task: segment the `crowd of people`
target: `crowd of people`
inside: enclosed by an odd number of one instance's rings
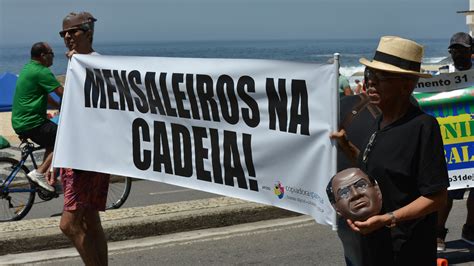
[[[338,233],[343,246],[347,265],[436,265],[437,251],[444,251],[447,231],[445,225],[454,199],[462,199],[466,190],[447,191],[449,183],[440,128],[436,119],[422,111],[412,96],[419,78],[432,76],[422,72],[423,47],[414,41],[392,36],[386,36],[381,38],[372,60],[361,58],[360,63],[366,66],[363,80],[355,80],[356,86],[352,89],[346,77],[339,75],[339,93],[341,97],[340,131],[330,134],[338,143],[338,173],[327,186],[328,197],[338,213]],[[13,103],[12,126],[20,138],[28,138],[45,147],[46,151],[43,164],[27,175],[45,190],[54,191],[55,178],[51,173],[51,163],[56,135],[57,126],[46,118],[47,103],[57,106],[48,94],[55,92],[61,97],[64,90],[48,68],[53,64],[54,52],[46,42],[37,42],[31,49],[31,61],[26,64],[19,76]],[[86,265],[107,265],[107,244],[98,211],[104,211],[110,176],[106,174],[72,169],[61,169],[61,179],[64,191],[64,208],[59,227],[75,246]],[[96,19],[89,12],[69,13],[63,20],[60,36],[64,41],[67,51],[66,55],[69,59],[75,54],[97,55],[92,46]],[[449,50],[454,63],[448,67],[449,72],[467,70],[472,67],[472,37],[465,33],[457,33],[450,39]],[[462,238],[474,245],[474,196],[470,192],[467,202],[467,217],[462,232]]]

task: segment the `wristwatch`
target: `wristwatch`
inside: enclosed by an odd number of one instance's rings
[[[391,219],[391,223],[388,225],[386,225],[386,227],[391,228],[395,227],[397,222],[397,218],[395,216],[393,212],[388,212],[387,214],[389,215]]]

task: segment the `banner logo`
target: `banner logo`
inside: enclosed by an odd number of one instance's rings
[[[280,199],[282,199],[284,196],[285,191],[284,187],[279,181],[276,185],[275,183],[274,191],[275,195]]]

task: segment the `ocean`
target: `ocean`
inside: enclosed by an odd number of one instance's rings
[[[101,54],[108,55],[145,56],[170,57],[213,58],[237,58],[270,59],[324,63],[333,57],[333,53],[340,53],[340,61],[341,65],[340,72],[344,75],[349,76],[358,71],[362,71],[363,67],[358,62],[359,58],[364,57],[371,59],[378,43],[378,39],[366,40],[286,40],[252,41],[192,41],[141,43],[102,43],[98,42],[94,44],[95,50]],[[18,74],[26,62],[28,62],[31,45],[0,47],[0,73],[7,72]],[[449,56],[447,49],[449,40],[439,39],[423,39],[415,41],[425,46],[424,64],[435,64]],[[64,54],[66,50],[62,43],[51,44],[55,55],[54,63],[51,69],[55,75],[66,74],[67,60]]]

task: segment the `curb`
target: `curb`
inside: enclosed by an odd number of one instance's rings
[[[232,198],[220,197],[207,199],[181,202],[140,207],[111,210],[101,214],[102,223],[108,241],[119,241],[175,233],[200,229],[213,228],[272,219],[299,216],[300,214],[271,206],[254,203]],[[2,223],[0,227],[0,255],[54,249],[72,246],[70,241],[62,233],[58,228],[60,217],[48,218]]]

